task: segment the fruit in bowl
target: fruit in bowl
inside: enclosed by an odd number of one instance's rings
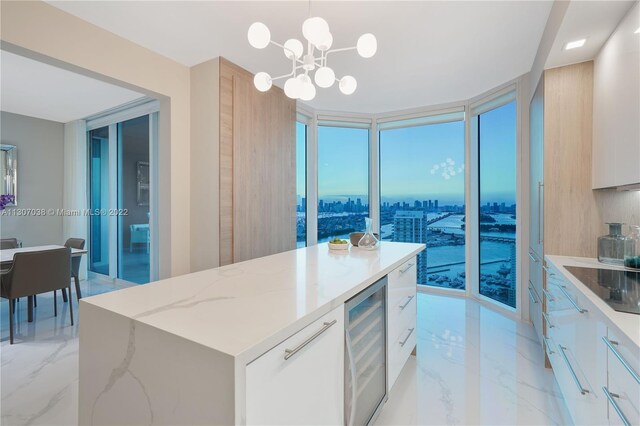
[[[343,240],[339,238],[333,238],[333,239],[329,241],[328,245],[331,250],[344,250],[348,249],[349,245],[349,241]]]

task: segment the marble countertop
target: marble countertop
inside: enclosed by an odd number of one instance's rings
[[[80,318],[82,322],[82,305],[90,304],[195,342],[225,354],[248,362],[352,297],[426,248],[423,244],[382,242],[378,250],[368,251],[352,247],[346,252],[329,251],[326,243],[159,281],[106,294],[80,299]]]
[[[640,348],[640,315],[616,311],[600,298],[572,274],[563,266],[572,266],[592,268],[622,270],[630,270],[624,267],[600,263],[597,259],[589,258],[548,255],[544,258],[552,264],[586,296],[615,327]]]

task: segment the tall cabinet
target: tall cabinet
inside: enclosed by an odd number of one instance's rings
[[[260,92],[253,86],[253,74],[223,58],[217,58],[191,67],[191,129],[190,190],[192,206],[191,211],[191,271],[197,271],[247,260],[293,249],[296,245],[295,144],[295,128],[296,102],[285,95],[282,89],[274,86],[268,92]]]
[[[592,145],[593,73],[593,60],[572,65],[546,70],[537,85],[536,91],[530,105],[530,185],[529,274],[530,318],[538,334],[541,344],[545,342],[547,295],[544,256],[549,254],[556,255],[595,257],[597,253],[595,234],[600,227],[597,205],[591,182]]]

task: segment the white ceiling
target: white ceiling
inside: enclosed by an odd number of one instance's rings
[[[637,1],[609,1],[574,1],[570,3],[545,65],[546,69],[581,62],[595,58],[603,45],[616,28],[620,21]],[[564,50],[564,46],[568,42],[584,38],[588,39],[583,47],[570,50]]]
[[[351,74],[359,81],[355,95],[343,96],[336,87],[318,90],[318,96],[310,104],[317,109],[375,113],[450,102],[470,98],[530,71],[552,5],[551,1],[434,1],[427,2],[373,1],[338,2],[315,1],[311,3],[312,14],[324,17],[328,22],[334,37],[334,47],[354,46],[358,36],[366,32],[373,32],[378,38],[378,52],[372,59],[363,59],[353,52],[335,54],[330,64],[338,75]],[[273,46],[260,50],[253,49],[248,43],[245,33],[252,22],[261,21],[271,29],[273,39],[282,43],[290,37],[302,38],[301,23],[308,15],[308,2],[181,1],[49,1],[52,5],[190,67],[217,56],[223,56],[253,72],[265,71],[273,75],[285,74],[290,69],[281,50]]]
[[[64,123],[77,119],[84,118],[142,97],[142,94],[65,70],[5,51],[0,51],[0,110]]]

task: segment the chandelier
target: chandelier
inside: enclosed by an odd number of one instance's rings
[[[303,22],[302,29],[303,35],[307,42],[307,49],[305,54],[303,43],[295,38],[288,39],[283,45],[272,40],[268,26],[260,22],[253,23],[248,29],[248,40],[251,46],[258,49],[262,49],[272,44],[282,49],[285,56],[292,64],[292,69],[290,73],[272,78],[267,72],[258,72],[254,78],[254,85],[259,91],[266,92],[272,87],[273,81],[287,78],[284,85],[284,92],[289,98],[310,101],[316,96],[316,86],[323,88],[329,88],[337,81],[340,92],[348,96],[356,91],[357,80],[349,74],[337,79],[334,70],[328,66],[328,58],[329,54],[354,50],[363,58],[370,58],[377,52],[377,38],[371,33],[362,34],[354,47],[331,49],[333,42],[333,37],[329,29],[328,23],[322,17],[310,17]],[[313,72],[313,80],[309,74]]]

